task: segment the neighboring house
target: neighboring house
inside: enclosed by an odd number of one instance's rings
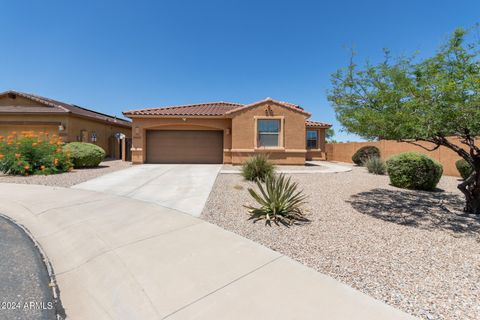
[[[66,142],[79,141],[93,143],[103,148],[106,152],[108,156],[120,158],[121,147],[115,134],[120,133],[127,137],[131,137],[131,122],[74,105],[26,93],[11,91],[0,93],[0,135],[5,136],[11,134],[12,132],[31,131],[39,132],[40,131],[58,135]]]
[[[157,108],[151,108],[127,111],[122,114],[132,119],[132,163],[226,163],[239,164],[252,155],[259,153],[266,153],[272,161],[278,164],[304,164],[306,160],[325,160],[325,130],[332,126],[325,123],[309,121],[310,114],[297,105],[268,98],[267,99],[246,105],[224,102],[219,102]]]

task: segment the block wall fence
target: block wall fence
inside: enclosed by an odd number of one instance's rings
[[[460,177],[454,163],[460,158],[456,153],[445,147],[441,147],[434,151],[428,151],[420,147],[408,143],[389,140],[380,140],[382,141],[362,142],[334,143],[326,143],[326,150],[327,160],[352,163],[351,157],[358,149],[364,146],[375,146],[380,149],[381,157],[384,161],[393,155],[404,152],[419,152],[425,154],[441,163],[443,165],[444,175]],[[429,143],[421,142],[420,144],[431,149],[435,146]],[[449,139],[456,144],[466,147],[467,146],[461,144],[458,139],[454,138]]]

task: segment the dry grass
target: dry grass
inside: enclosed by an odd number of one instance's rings
[[[416,316],[428,319],[480,319],[480,217],[462,215],[461,210],[463,201],[456,187],[458,180],[452,177],[443,177],[436,192],[417,192],[398,189],[388,185],[388,177],[368,174],[364,168],[355,168],[351,173],[294,175],[292,180],[297,182],[309,197],[305,209],[311,224],[291,227],[266,227],[262,222],[252,223],[243,204],[254,204],[246,189],[251,183],[245,182],[239,175],[225,174],[219,176],[202,215],[204,219],[265,245],[352,286],[369,295]]]

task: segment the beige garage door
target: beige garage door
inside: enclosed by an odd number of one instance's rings
[[[188,130],[183,131],[177,130],[147,130],[146,151],[146,159],[148,163],[195,163],[216,164],[223,163],[223,131],[192,131]]]

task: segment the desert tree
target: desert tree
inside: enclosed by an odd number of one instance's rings
[[[331,77],[332,87],[328,93],[328,98],[335,110],[338,120],[349,132],[357,134],[367,139],[391,139],[414,144],[431,151],[443,146],[453,151],[468,162],[473,168],[472,174],[457,186],[466,198],[465,212],[480,214],[480,147],[475,139],[480,135],[480,72],[479,47],[478,26],[470,30],[457,29],[432,57],[421,59],[417,56],[392,58],[386,49],[383,61],[377,64],[367,62],[360,67],[355,63],[353,54],[348,66],[335,72]],[[420,142],[430,142],[431,148]]]
[[[326,142],[329,143],[336,143],[336,140],[334,139],[335,135],[335,133],[334,129],[330,127],[331,128],[329,128],[325,130],[325,134]]]

